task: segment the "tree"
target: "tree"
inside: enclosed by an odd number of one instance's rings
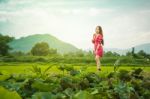
[[[26,54],[24,52],[20,51],[13,51],[15,52],[11,52],[10,54],[16,56],[24,56]]]
[[[90,50],[87,52],[86,52],[85,56],[88,57],[92,57],[92,59],[94,55],[92,51]]]
[[[33,48],[31,50],[31,54],[35,56],[45,56],[49,54],[49,46],[46,42],[43,42],[35,44]]]
[[[135,50],[134,46],[133,48],[132,46],[132,56],[134,56]]]
[[[49,48],[49,53],[50,55],[54,55],[57,54],[57,49]]]
[[[115,52],[113,52],[113,56],[119,56],[121,55]]]
[[[9,50],[12,49],[8,44],[10,42],[15,38],[13,37],[5,36],[1,34],[0,35],[0,55],[4,56],[8,54]]]
[[[126,54],[126,56],[132,56],[132,52],[128,51]]]
[[[104,56],[108,57],[113,56],[113,53],[110,51],[107,52],[106,53],[105,51]]]
[[[84,56],[84,52],[81,50],[77,50],[79,51],[75,52],[75,55],[78,57],[83,57]]]
[[[144,57],[146,57],[146,53],[142,50],[141,50],[136,54],[140,57],[146,58]]]

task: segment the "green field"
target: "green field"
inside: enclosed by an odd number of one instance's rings
[[[149,77],[150,71],[150,67],[146,66],[102,66],[102,71],[98,71],[96,70],[96,66],[92,65],[86,65],[80,66],[67,64],[33,63],[18,63],[13,62],[7,63],[4,62],[0,64],[0,98],[3,99],[59,99],[148,99],[150,96],[150,91],[149,93],[150,86]],[[119,68],[115,70],[114,69],[114,68]]]
[[[28,73],[28,69],[31,68],[33,67],[31,66],[37,66],[42,68],[40,69],[44,69],[53,64],[34,63],[3,63],[2,65],[1,63],[0,70],[1,71],[6,71],[10,73]],[[119,69],[122,69],[131,70],[135,68],[139,68],[139,67],[143,69],[145,71],[150,72],[150,67],[148,66],[120,66]],[[108,73],[112,71],[113,71],[114,67],[112,66],[102,66],[102,71],[100,72],[104,73]],[[56,69],[58,68],[56,67],[60,65],[55,65],[48,71],[51,73],[60,73],[60,70]],[[95,66],[91,65],[93,66],[89,65],[91,66],[87,66],[87,70],[85,71],[92,72],[97,72],[96,68],[96,64]],[[78,69],[82,66],[76,66],[75,64],[74,68]]]

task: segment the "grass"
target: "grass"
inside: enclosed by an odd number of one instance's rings
[[[10,90],[12,90],[22,97],[22,99],[37,97],[47,97],[51,98],[52,96],[59,97],[59,99],[62,99],[62,97],[68,97],[64,99],[69,99],[69,97],[78,97],[75,99],[79,99],[83,97],[82,99],[87,99],[87,97],[89,97],[89,98],[88,99],[94,99],[90,97],[95,97],[95,99],[100,99],[97,97],[101,97],[104,99],[108,99],[108,97],[112,99],[122,99],[121,97],[125,97],[124,99],[130,99],[128,98],[127,98],[131,93],[136,96],[145,97],[142,99],[147,99],[148,94],[149,96],[149,91],[147,85],[146,87],[141,84],[149,84],[149,81],[150,67],[148,67],[140,66],[144,71],[142,74],[134,75],[131,74],[134,72],[127,72],[135,68],[139,68],[139,66],[137,66],[138,67],[128,66],[120,66],[119,70],[120,69],[125,69],[128,71],[121,71],[117,72],[116,71],[117,75],[107,76],[112,73],[110,73],[115,68],[112,66],[102,66],[102,71],[97,73],[96,66],[90,65],[89,64],[88,68],[81,72],[77,75],[73,76],[67,73],[70,73],[68,72],[64,72],[68,75],[54,75],[60,73],[64,73],[58,69],[56,64],[36,63],[0,63],[0,71],[7,71],[5,72],[0,72],[2,73],[1,77],[0,88],[2,91],[0,93],[2,95],[6,95],[6,92],[10,93],[9,89]],[[49,71],[45,73],[40,71],[45,69],[50,66],[52,66]],[[135,91],[136,94],[133,94],[132,91],[135,87],[140,88],[140,91],[138,90]],[[82,67],[71,64],[74,68],[79,69]],[[28,69],[30,68],[34,68],[31,66],[35,66],[34,69],[36,71],[32,72]],[[16,94],[11,94],[10,96],[7,94],[9,98],[14,96]],[[8,75],[7,72],[11,73],[13,75]],[[144,79],[138,78],[136,77],[144,77]],[[94,73],[87,73],[90,72],[96,72],[96,74]],[[41,68],[39,68],[35,67],[37,66]],[[16,73],[20,73],[21,74],[16,74]],[[51,74],[53,75],[49,75],[49,73]]]
[[[43,69],[44,69],[51,65],[51,64],[35,63],[2,63],[4,64],[0,64],[0,71],[6,71],[10,73],[29,73],[29,68],[32,68],[33,64],[34,65],[41,67]],[[112,71],[113,71],[113,66],[102,66],[102,70],[101,73],[108,73]],[[48,71],[51,73],[61,73],[60,70],[57,69],[57,65],[55,65]],[[137,67],[133,66],[135,67],[131,66],[120,66],[119,70],[120,69],[132,70],[134,68],[139,68],[139,66]],[[96,67],[97,66],[91,66],[93,65],[89,66],[88,65],[87,71],[92,72],[97,72]],[[150,72],[150,67],[147,66],[147,67],[140,66],[141,69],[142,67],[144,71]],[[82,66],[74,66],[74,68],[78,69]]]

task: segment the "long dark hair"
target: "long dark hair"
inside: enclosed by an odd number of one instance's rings
[[[97,26],[96,29],[98,27],[100,32],[98,33],[101,34],[103,37],[103,31],[101,26]],[[103,46],[104,44],[104,40],[103,38],[101,42],[102,44]]]

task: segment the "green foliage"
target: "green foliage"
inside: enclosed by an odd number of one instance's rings
[[[117,59],[114,65],[114,72],[118,71],[120,64],[120,59]]]
[[[59,67],[58,65],[58,69],[62,71],[63,71],[63,73],[64,75],[65,67],[64,65],[60,65]]]
[[[60,84],[63,90],[65,90],[65,89],[73,87],[72,85],[72,81],[69,77],[65,76],[66,77],[62,77],[60,80]]]
[[[80,74],[80,71],[73,69],[75,70],[71,70],[70,73],[70,75],[74,76]]]
[[[88,91],[80,91],[74,95],[73,99],[93,99],[92,93],[91,95]]]
[[[22,99],[19,94],[15,91],[10,91],[0,86],[0,98],[3,99]]]
[[[73,66],[69,65],[67,65],[61,64],[61,65],[57,67],[57,68],[63,72],[63,76],[65,71],[70,72],[71,75],[71,72],[73,76],[73,73],[77,72],[76,71]]]
[[[47,67],[46,69],[42,71],[40,67],[36,66],[32,66],[31,70],[29,67],[28,71],[29,70],[36,74],[36,76],[40,77],[44,79],[46,79],[48,75],[48,72],[52,66]]]
[[[45,83],[42,81],[37,79],[36,81],[35,79],[31,86],[33,88],[37,90],[38,91],[47,92],[45,91],[50,91],[54,90],[55,87],[56,89],[56,85],[52,83]]]
[[[97,83],[101,81],[100,77],[96,74],[91,72],[91,73],[86,74],[85,76],[88,80],[90,83]]]
[[[128,51],[126,54],[126,56],[131,57],[132,56],[132,52]]]
[[[136,54],[140,57],[144,57],[145,59],[146,53],[142,50],[141,50]]]
[[[7,44],[10,42],[14,39],[13,37],[5,36],[4,37],[1,33],[0,35],[0,55],[1,55],[3,56],[8,55],[8,51],[12,48]]]
[[[115,57],[120,56],[118,53],[109,51],[107,52],[105,52],[104,55],[106,57],[110,57],[114,56]]]
[[[38,92],[32,95],[32,99],[56,99],[56,96],[49,92]]]
[[[131,79],[131,74],[130,76],[129,71],[121,69],[119,72],[118,76],[120,80],[125,81],[130,81]]]
[[[31,69],[32,73],[28,71],[28,74],[11,74],[4,71],[0,71],[0,76],[4,76],[4,78],[0,81],[0,85],[1,87],[2,85],[2,92],[0,86],[0,94],[5,95],[7,89],[9,95],[4,97],[10,98],[9,96],[14,97],[18,97],[18,95],[24,99],[146,99],[149,97],[150,93],[149,94],[150,86],[150,81],[149,76],[147,77],[141,72],[145,72],[140,68],[130,71],[122,69],[108,73],[104,72],[104,74],[100,73],[88,72],[87,70],[87,66],[81,66],[80,68],[76,69],[70,65],[66,64],[65,65],[61,65],[57,67],[62,71],[67,71],[63,75],[59,73],[53,74],[51,75],[49,70],[51,69],[51,65],[47,68],[43,69],[42,68],[37,66],[33,66]],[[141,79],[137,78],[133,75],[139,75],[144,77]],[[76,73],[72,75],[70,72],[74,70],[77,71],[77,75]],[[5,78],[6,74],[10,76]],[[13,96],[11,96],[13,91]],[[18,98],[13,98],[16,99],[20,99]]]
[[[74,67],[70,65],[66,65],[65,68],[66,71],[69,71],[74,70]]]
[[[4,81],[9,78],[10,78],[10,75],[0,75],[0,81]]]
[[[21,51],[16,51],[9,53],[14,56],[25,56],[25,53]]]
[[[53,36],[49,34],[34,34],[36,35],[32,35],[25,37],[21,37],[20,39],[16,39],[9,43],[9,44],[13,49],[13,51],[22,51],[26,53],[32,49],[32,48],[35,44],[40,42],[44,42],[48,43],[48,45],[52,48],[58,49],[57,50],[58,52],[62,54],[65,53],[69,52],[73,52],[78,51],[78,50],[79,49],[74,46],[68,43],[64,42]]]
[[[0,81],[4,81],[10,78],[11,77],[10,73],[9,73],[5,71],[0,71]]]
[[[133,90],[134,93],[134,88],[129,86],[128,84],[120,82],[119,84],[118,82],[118,86],[117,84],[114,89],[115,93],[117,93],[117,94],[119,97],[119,99],[130,99],[130,95]]]
[[[74,54],[78,57],[83,57],[84,56],[84,52],[81,50],[78,51]]]
[[[143,70],[141,68],[137,68],[136,70],[135,68],[131,75],[136,78],[139,79],[143,79],[143,76],[141,74]]]
[[[95,61],[94,56],[90,57],[85,55],[84,57],[78,57],[74,56],[68,57],[69,56],[65,57],[67,56],[64,57],[64,56],[57,53],[58,54],[49,54],[46,56],[41,56],[25,55],[27,54],[23,55],[20,54],[16,55],[14,54],[11,56],[0,57],[0,61],[3,62],[25,62],[32,63],[37,62],[50,63],[57,64],[57,65],[61,63],[62,64],[66,64],[82,66],[87,65],[95,65]],[[118,59],[119,59],[119,64],[116,65],[120,66],[122,65],[125,66],[149,66],[150,64],[150,63],[149,59],[146,58],[138,59],[131,57],[122,56],[118,57],[107,57],[103,56],[105,57],[101,58],[101,62],[103,66],[111,66],[116,64]],[[58,61],[59,59],[59,63]]]
[[[35,45],[31,50],[32,55],[37,56],[44,56],[48,55],[50,51],[49,46],[46,42],[43,42],[39,43],[35,44]],[[51,51],[52,54],[54,51]]]

